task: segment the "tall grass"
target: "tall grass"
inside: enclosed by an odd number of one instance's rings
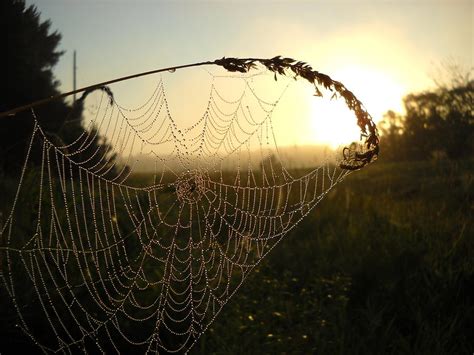
[[[474,209],[474,161],[448,162],[422,162],[398,164],[378,163],[352,175],[332,190],[321,204],[292,231],[248,279],[192,350],[193,354],[398,354],[453,354],[472,353],[474,346],[474,239],[473,213]],[[4,291],[0,287],[0,296],[6,300],[0,307],[2,319],[1,346],[7,342],[26,349],[28,340],[14,325],[18,321]],[[34,202],[25,193],[17,204],[22,208],[18,215],[26,235],[30,235],[36,216]],[[0,202],[0,224],[4,223],[15,192],[16,179],[2,179],[0,188],[3,198]],[[34,173],[24,181],[26,190],[37,188],[38,177]],[[147,175],[136,178],[143,182]]]
[[[396,164],[377,164],[350,176],[333,190],[325,200],[279,246],[248,280],[193,350],[194,354],[413,354],[469,354],[474,350],[474,236],[473,218],[474,206],[474,165],[472,161],[459,162],[423,162]]]

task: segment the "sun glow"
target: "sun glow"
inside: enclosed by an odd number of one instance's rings
[[[373,69],[360,67],[346,67],[334,73],[333,77],[340,81],[360,99],[369,113],[373,118],[376,123],[383,118],[383,114],[390,109],[398,111],[402,111],[402,104],[401,99],[405,90],[399,83],[387,73]],[[331,100],[326,93],[325,97],[311,101],[311,124],[314,134],[314,140],[318,143],[326,144],[334,148],[360,139],[360,130],[356,123],[356,118],[353,112],[348,109],[345,104],[343,99]]]
[[[386,71],[374,68],[364,67],[347,67],[335,72],[334,77],[344,83],[348,89],[353,91],[356,96],[363,102],[366,108],[373,117],[375,122],[380,120],[385,112],[390,109],[400,111],[402,110],[402,98],[408,89],[403,85],[390,73]]]
[[[353,112],[349,111],[342,99],[336,100],[331,100],[325,97],[311,101],[311,123],[313,134],[313,139],[319,144],[323,144],[328,145],[332,148],[337,148],[338,146],[346,144],[359,139],[360,131],[356,123],[356,119]]]

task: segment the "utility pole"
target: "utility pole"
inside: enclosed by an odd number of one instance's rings
[[[74,50],[73,55],[73,90],[75,93],[76,89],[76,73],[77,69],[76,62],[76,50]],[[73,104],[75,104],[76,100],[76,95],[74,92],[73,99]]]

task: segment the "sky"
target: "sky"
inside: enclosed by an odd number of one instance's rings
[[[35,4],[44,19],[51,19],[51,28],[62,33],[61,49],[66,51],[55,68],[56,77],[60,80],[62,92],[72,90],[72,52],[77,50],[77,86],[82,87],[122,76],[163,67],[216,59],[224,56],[249,57],[271,57],[279,55],[295,58],[309,63],[316,69],[344,83],[364,104],[377,122],[388,109],[402,111],[402,97],[407,93],[420,91],[433,87],[433,80],[443,62],[453,61],[466,68],[473,67],[474,2],[453,0],[387,1],[383,0],[281,1],[224,1],[79,0],[27,0],[27,4]],[[309,143],[312,138],[299,135],[301,143]],[[298,144],[296,136],[288,140]],[[335,128],[342,128],[338,122]],[[138,89],[134,86],[134,95]]]

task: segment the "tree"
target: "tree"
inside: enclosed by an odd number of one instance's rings
[[[3,46],[2,63],[2,78],[6,79],[1,87],[2,110],[10,109],[38,98],[38,94],[50,96],[58,93],[56,88],[58,84],[53,75],[52,69],[63,53],[56,49],[61,39],[61,35],[57,32],[50,33],[50,21],[41,22],[39,14],[34,6],[26,8],[24,2],[19,0],[4,0],[1,6],[1,33]]]
[[[382,141],[382,147],[385,147],[384,154],[388,160],[418,160],[429,159],[435,156],[444,156],[450,159],[460,159],[472,156],[474,136],[473,104],[474,100],[474,81],[470,80],[468,75],[452,75],[451,84],[438,85],[437,89],[420,93],[406,95],[404,102],[406,114],[402,116],[391,111],[387,112],[381,125]]]
[[[39,14],[34,6],[26,7],[24,1],[16,0],[6,0],[1,2],[0,9],[0,32],[2,48],[0,71],[2,79],[0,83],[0,110],[5,111],[40,98],[58,94],[57,87],[58,83],[54,78],[52,70],[62,53],[56,50],[61,38],[60,34],[56,32],[50,33],[50,21],[41,22]],[[1,119],[0,124],[0,170],[9,171],[20,164],[21,158],[24,154],[26,143],[31,132],[32,122],[31,113],[22,113],[15,116]],[[42,122],[46,130],[54,130],[54,123],[59,124],[57,117],[65,115],[68,109],[64,102],[59,101],[41,110],[41,117],[49,117]]]
[[[2,48],[0,71],[2,80],[0,82],[0,111],[5,111],[33,101],[59,94],[58,88],[59,82],[55,79],[52,69],[64,52],[57,50],[62,36],[57,31],[51,32],[51,21],[41,21],[39,11],[32,5],[27,7],[23,0],[2,0],[0,6],[0,36]],[[23,164],[34,122],[30,111],[19,113],[11,117],[0,118],[0,174],[11,174],[17,172]],[[54,143],[58,142],[67,143],[71,142],[83,133],[82,118],[83,101],[72,107],[63,100],[55,100],[46,105],[36,108],[37,116],[42,129]],[[82,162],[84,157],[98,150],[104,154],[109,154],[111,159],[106,160],[112,165],[115,160],[111,147],[104,138],[93,132],[89,135],[93,141],[88,149],[72,158]],[[38,163],[39,159],[38,153],[31,158],[32,163]],[[110,169],[110,174],[114,173],[114,169]],[[92,158],[91,165],[96,162]]]
[[[474,123],[472,115],[474,96],[474,82],[470,82],[462,86],[451,88],[440,88],[436,91],[418,94],[412,94],[407,96],[404,101],[407,113],[404,122],[404,132],[408,145],[412,147],[413,158],[422,159],[424,155],[429,157],[434,152],[442,153],[451,159],[464,158],[472,154],[469,146],[474,138]]]
[[[383,120],[378,124],[381,134],[382,156],[384,160],[397,161],[406,159],[407,153],[404,144],[403,128],[404,124],[404,118],[401,114],[394,112],[396,111],[389,110],[384,116]]]

